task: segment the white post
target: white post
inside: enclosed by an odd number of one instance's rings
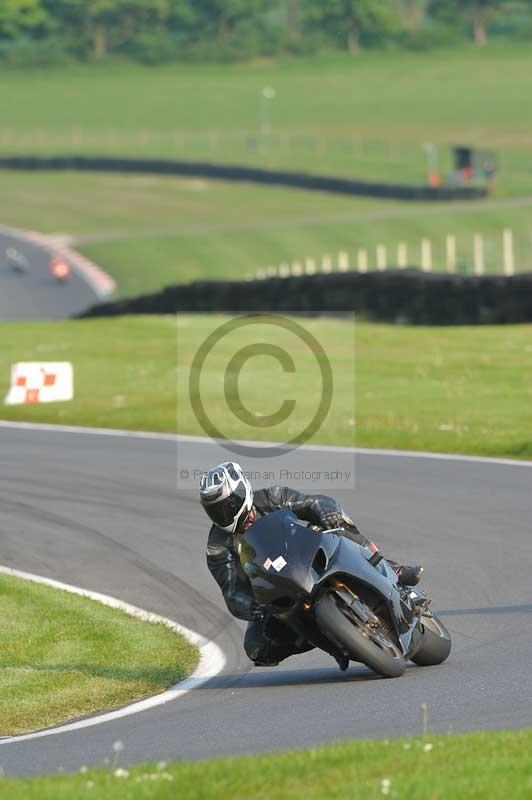
[[[296,262],[292,262],[292,264],[291,271],[292,275],[302,275],[303,273],[303,268],[301,262],[295,261]]]
[[[305,261],[305,270],[306,274],[314,274],[316,271],[316,264],[314,259],[312,258],[307,258]]]
[[[484,258],[484,243],[482,235],[478,234],[474,234],[474,275],[483,275],[485,267]]]
[[[265,270],[262,269],[258,269],[256,273],[256,279],[261,280],[265,278],[266,277],[266,273]]]
[[[381,271],[386,270],[387,262],[387,250],[385,245],[378,245],[376,249],[376,262],[377,270]]]
[[[276,276],[277,272],[277,270],[275,266],[269,266],[266,271],[268,276],[271,277],[272,277]]]
[[[284,262],[282,262],[279,266],[279,276],[282,277],[286,277],[288,276],[290,272],[290,268],[288,263]]]
[[[408,253],[407,244],[403,242],[400,242],[397,247],[397,266],[400,268],[406,268],[408,264]]]
[[[514,275],[515,269],[514,258],[513,234],[510,228],[503,231],[503,254],[504,274],[508,276]]]
[[[338,254],[338,268],[340,272],[347,272],[349,269],[349,253],[343,251]]]
[[[456,273],[456,236],[449,234],[446,238],[446,261],[447,271],[450,273]]]
[[[421,265],[422,271],[428,272],[432,271],[432,248],[431,241],[425,238],[421,241]]]
[[[330,273],[332,270],[332,260],[330,256],[326,255],[325,254],[322,258],[321,268],[323,273]]]
[[[360,248],[357,252],[357,270],[360,272],[368,272],[368,254],[366,249]]]

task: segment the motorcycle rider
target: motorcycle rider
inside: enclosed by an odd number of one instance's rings
[[[323,495],[306,495],[288,487],[274,486],[255,491],[238,463],[226,462],[204,472],[200,480],[200,501],[213,523],[208,537],[207,562],[209,570],[220,587],[227,607],[233,616],[248,621],[243,648],[256,666],[274,666],[287,656],[312,650],[312,645],[298,638],[294,631],[271,615],[255,601],[249,581],[241,566],[238,553],[238,537],[258,518],[283,508],[289,508],[298,518],[322,529],[342,529],[341,534],[377,552],[376,546],[360,533],[355,524],[335,500]],[[401,565],[387,559],[397,574],[400,585],[413,586],[419,582],[423,567]],[[341,669],[347,669],[348,658],[337,659]]]

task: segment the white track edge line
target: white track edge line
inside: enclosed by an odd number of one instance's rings
[[[220,673],[226,663],[225,655],[218,645],[195,632],[167,618],[145,610],[110,596],[68,584],[52,579],[0,565],[0,573],[20,578],[94,600],[106,606],[120,610],[131,616],[149,623],[163,624],[171,630],[184,636],[188,642],[200,649],[200,660],[198,666],[192,675],[161,693],[133,703],[118,709],[54,727],[16,736],[0,737],[0,746],[12,743],[18,743],[48,736],[71,732],[109,722],[165,704],[178,698]]]
[[[218,444],[223,447],[223,442],[199,436],[119,429],[61,425],[45,423],[34,423],[0,420],[0,428],[88,435],[97,435],[167,441],[176,443],[211,444]],[[302,445],[300,449],[308,451],[350,453],[373,456],[398,457],[480,463],[495,465],[527,467],[532,469],[532,460],[522,460],[500,457],[479,456],[438,452],[398,450],[391,449],[319,445]],[[261,447],[280,445],[275,442],[238,441],[239,444]]]
[[[45,423],[34,423],[0,420],[0,428],[25,430],[32,431],[57,432],[79,434],[109,436],[148,439],[176,442],[178,438],[175,434],[121,429],[60,425]]]

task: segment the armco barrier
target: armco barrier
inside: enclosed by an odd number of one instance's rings
[[[269,312],[320,315],[324,313],[345,315],[356,312],[360,318],[375,321],[429,325],[494,324],[532,322],[532,273],[510,276],[484,276],[480,277],[427,273],[416,270],[392,270],[385,272],[324,274],[250,281],[206,281],[168,287],[156,294],[96,305],[81,316],[101,316],[131,314],[172,314],[178,312],[201,313],[228,313]]]
[[[475,200],[487,196],[487,189],[480,187],[431,187],[367,182],[332,176],[317,175],[301,172],[262,169],[254,167],[171,160],[153,159],[77,156],[28,156],[0,156],[0,168],[19,170],[62,170],[134,173],[150,173],[268,184],[351,195],[419,201]]]

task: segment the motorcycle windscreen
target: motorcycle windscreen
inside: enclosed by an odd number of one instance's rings
[[[275,602],[279,597],[294,597],[312,590],[314,579],[311,573],[311,565],[320,545],[321,537],[313,530],[301,524],[290,510],[284,509],[272,513],[256,521],[242,536],[240,544],[240,560],[244,571],[250,580],[256,598],[263,603]]]

